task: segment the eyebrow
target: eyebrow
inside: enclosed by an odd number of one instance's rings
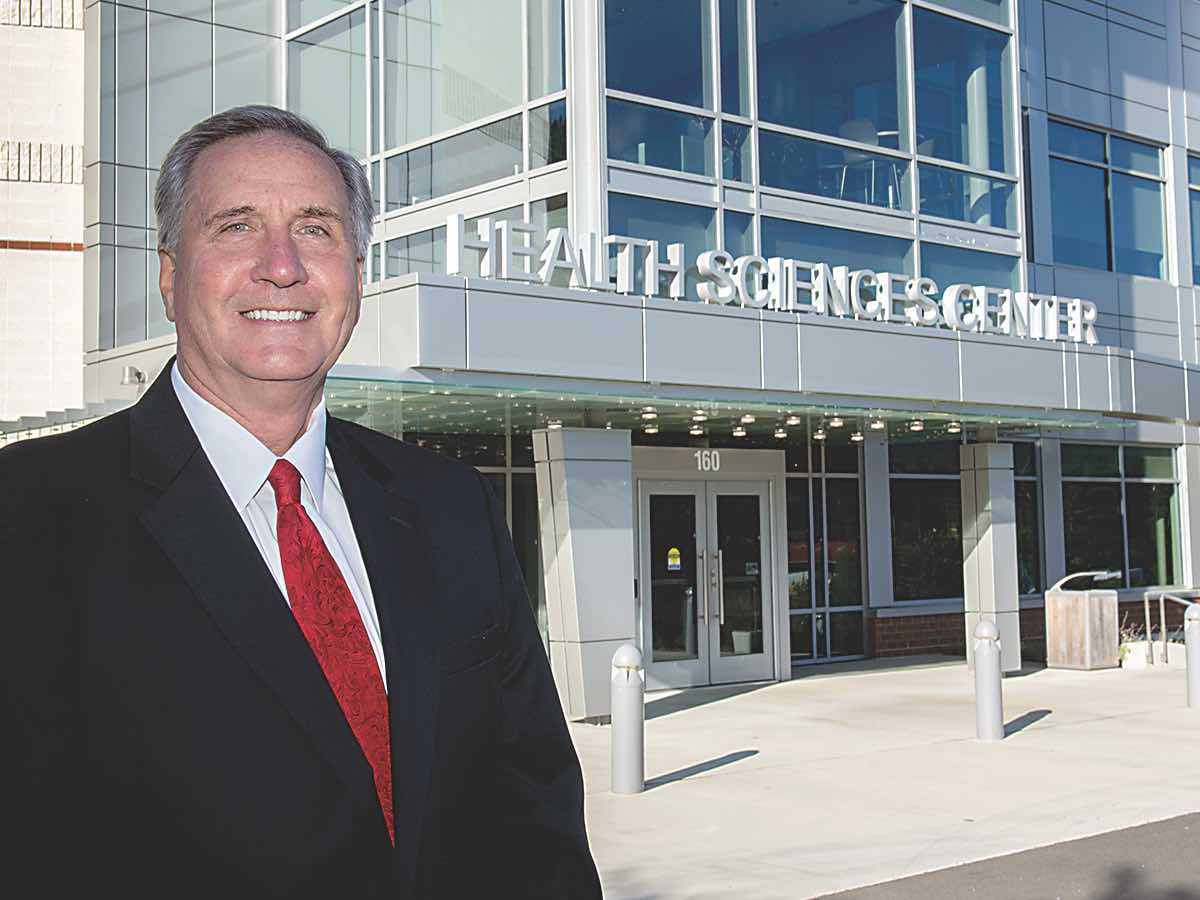
[[[251,205],[241,205],[220,210],[210,215],[204,220],[203,225],[206,229],[217,222],[250,214],[257,213],[257,208]],[[328,207],[317,205],[308,205],[300,209],[298,217],[322,218],[342,223],[342,216],[336,211]]]
[[[202,227],[206,229],[213,224],[219,221],[227,219],[234,218],[256,212],[255,206],[247,205],[232,207],[215,212],[207,217],[202,223]]]
[[[327,207],[316,205],[309,205],[300,209],[299,213],[301,217],[306,217],[323,218],[341,222],[343,217],[334,210]]]

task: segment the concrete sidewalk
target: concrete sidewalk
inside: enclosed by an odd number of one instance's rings
[[[1186,710],[1184,673],[1179,670],[1035,671],[1005,680],[1005,715],[1011,734],[999,744],[975,742],[972,678],[961,661],[933,665],[842,673],[823,671],[782,684],[701,689],[648,698],[646,794],[623,798],[608,793],[609,727],[573,724],[571,730],[584,766],[590,836],[608,898],[811,897],[1200,811],[1200,712]]]

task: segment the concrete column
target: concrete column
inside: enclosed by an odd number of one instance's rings
[[[602,0],[578,0],[567,5],[566,49],[568,134],[571,186],[571,199],[568,211],[572,235],[605,234],[607,219],[604,201],[607,169],[604,156],[605,86],[604,57],[604,13]]]
[[[533,431],[538,500],[541,558],[546,591],[550,659],[563,708],[571,720],[610,715],[610,672],[613,655],[622,644],[636,641],[636,614],[634,594],[633,493],[630,431],[625,430],[575,428]]]
[[[1013,457],[1011,445],[998,443],[963,444],[960,451],[963,540],[965,619],[968,665],[973,665],[973,642],[975,630],[980,621],[989,620],[997,625],[1000,634],[1002,671],[1017,672],[1021,666]]]
[[[863,478],[866,532],[867,590],[868,604],[871,608],[888,607],[894,605],[888,447],[885,435],[869,430],[865,435],[863,455]]]

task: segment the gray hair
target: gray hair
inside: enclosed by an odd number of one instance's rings
[[[349,231],[357,256],[365,258],[370,244],[374,207],[370,183],[361,165],[347,152],[331,147],[320,130],[305,118],[293,112],[267,105],[244,105],[211,116],[194,125],[177,139],[167,154],[160,169],[154,200],[160,246],[171,253],[177,248],[188,191],[188,183],[195,160],[204,149],[224,139],[268,132],[277,132],[303,141],[325,154],[338,168],[346,190],[350,214]]]

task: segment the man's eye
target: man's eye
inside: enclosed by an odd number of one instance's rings
[[[224,232],[240,233],[248,229],[248,225],[243,222],[235,222],[228,224],[221,229]]]
[[[323,226],[315,224],[310,224],[301,227],[301,232],[310,235],[327,235],[329,232]]]

